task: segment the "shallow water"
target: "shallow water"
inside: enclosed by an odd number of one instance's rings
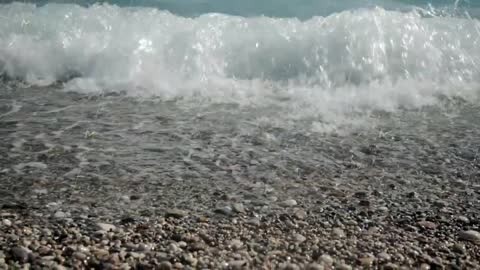
[[[296,190],[288,187],[310,179],[332,180],[334,185],[349,185],[358,180],[383,185],[400,177],[427,189],[440,183],[460,179],[474,184],[478,181],[480,141],[479,99],[480,89],[480,23],[475,16],[475,4],[462,2],[458,6],[442,2],[426,8],[425,2],[415,7],[406,1],[360,2],[330,7],[326,3],[318,14],[259,16],[227,6],[225,13],[192,14],[178,6],[166,9],[161,1],[154,5],[103,4],[87,5],[42,3],[38,4],[17,3],[0,5],[0,72],[3,78],[0,87],[0,151],[0,185],[8,194],[3,198],[32,198],[39,205],[50,205],[52,197],[42,202],[44,192],[55,195],[59,203],[82,206],[88,200],[114,208],[139,210],[195,203],[201,208],[216,204],[212,198],[217,190],[249,196],[285,196]],[[143,206],[122,203],[123,195],[144,194]]]

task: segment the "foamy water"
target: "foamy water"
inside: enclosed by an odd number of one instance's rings
[[[123,7],[107,4],[100,4],[84,7],[73,4],[50,4],[42,5],[15,3],[0,5],[0,73],[9,80],[16,79],[33,86],[45,86],[61,82],[63,90],[94,94],[113,91],[121,91],[136,97],[159,97],[164,100],[190,100],[196,104],[229,103],[257,106],[279,106],[281,115],[287,113],[294,119],[318,117],[327,124],[349,121],[352,115],[366,115],[373,111],[397,111],[402,108],[419,108],[426,105],[436,105],[439,97],[476,100],[480,86],[480,21],[467,15],[457,16],[437,15],[428,10],[417,8],[397,11],[380,7],[355,8],[302,20],[297,18],[247,17],[213,13],[192,17],[183,17],[157,8],[139,7]]]

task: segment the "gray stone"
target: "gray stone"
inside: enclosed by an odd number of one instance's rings
[[[313,264],[309,264],[306,268],[306,270],[323,270],[326,268],[323,265],[315,263],[311,263]]]
[[[386,252],[382,252],[377,255],[378,259],[382,260],[383,261],[389,261],[391,260],[391,256],[387,253]]]
[[[326,254],[324,254],[320,256],[318,260],[320,263],[326,266],[329,266],[333,265],[334,260],[333,259],[330,255]]]
[[[234,239],[230,241],[229,245],[231,246],[233,250],[240,250],[243,246],[243,242],[237,239]]]
[[[235,270],[248,269],[248,262],[244,260],[236,260],[228,262],[228,265],[230,269]]]
[[[301,243],[307,240],[308,239],[304,236],[300,234],[296,233],[294,234],[293,235],[293,240],[297,243]]]
[[[64,212],[62,211],[58,211],[54,213],[54,218],[62,219],[67,217],[67,214]]]
[[[171,270],[173,268],[171,263],[167,261],[164,261],[160,263],[158,267],[160,267],[157,269],[162,270]]]
[[[281,206],[286,207],[292,207],[297,205],[297,204],[296,200],[291,199],[287,199],[289,200],[286,200],[280,203]]]
[[[95,225],[97,230],[106,231],[104,232],[112,231],[116,229],[116,226],[112,225],[113,224],[103,223],[96,223]]]
[[[228,206],[223,207],[219,208],[218,208],[213,212],[224,215],[229,216],[233,214],[232,208]]]
[[[351,270],[352,268],[351,266],[343,263],[336,265],[335,269],[338,270]]]
[[[470,221],[466,216],[458,216],[457,219],[458,220],[462,222],[467,224],[471,222]]]
[[[168,218],[170,217],[175,218],[182,218],[186,216],[187,216],[188,213],[185,211],[180,209],[174,208],[172,209],[168,209],[166,213],[165,212],[165,217]]]
[[[5,219],[2,221],[3,225],[4,225],[8,227],[9,227],[13,224],[12,223],[9,219]]]
[[[332,230],[332,234],[337,237],[340,238],[344,238],[346,235],[344,231],[340,228],[335,228]]]
[[[245,213],[246,211],[244,205],[241,203],[237,203],[233,204],[233,210],[238,213]]]
[[[31,252],[30,250],[24,247],[20,246],[16,246],[11,249],[12,254],[16,260],[17,260],[23,263],[28,261],[29,256]]]
[[[480,244],[480,232],[472,230],[466,230],[468,231],[463,231],[459,233],[459,238],[462,240],[469,241],[475,243]]]
[[[295,218],[300,220],[304,220],[307,216],[307,212],[305,210],[301,209],[300,209],[294,212],[294,214]]]
[[[298,265],[291,263],[286,263],[282,265],[281,264],[280,269],[285,270],[300,270],[300,267]]]

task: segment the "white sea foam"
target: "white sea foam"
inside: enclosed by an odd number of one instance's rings
[[[471,99],[478,96],[480,80],[480,21],[468,18],[427,16],[420,11],[398,12],[377,8],[348,11],[302,21],[294,18],[240,17],[217,14],[208,14],[193,18],[180,17],[158,9],[142,8],[122,8],[110,5],[95,5],[87,8],[68,4],[50,4],[40,7],[34,5],[17,3],[0,6],[0,73],[9,78],[16,78],[34,85],[46,85],[63,80],[65,89],[84,92],[124,91],[133,96],[159,96],[165,99],[191,99],[218,102],[235,102],[261,105],[271,103],[283,104],[302,115],[320,115],[326,119],[337,119],[338,115],[376,110],[395,110],[401,107],[417,107],[435,103],[438,96],[458,96]]]

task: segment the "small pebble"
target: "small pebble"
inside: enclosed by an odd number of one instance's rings
[[[175,208],[171,209],[168,209],[165,214],[165,217],[168,218],[170,217],[175,218],[182,218],[186,216],[187,214],[187,212],[183,210]]]
[[[231,240],[229,244],[232,248],[234,250],[238,250],[242,248],[243,246],[243,242],[237,239],[232,239],[234,240]]]
[[[429,221],[420,221],[419,220],[418,225],[421,227],[433,230],[437,228],[437,224],[434,223]]]
[[[289,200],[286,200],[280,203],[281,206],[286,207],[292,207],[297,205],[297,201],[292,199],[287,199]]]
[[[305,210],[301,209],[298,210],[294,212],[294,216],[296,219],[303,220],[307,217],[307,212]]]
[[[294,241],[297,243],[301,243],[307,240],[308,239],[304,236],[300,234],[296,233],[293,236]]]
[[[54,213],[54,218],[61,219],[66,218],[67,215],[65,215],[67,214],[61,211],[58,211]]]
[[[227,206],[219,208],[218,208],[214,210],[214,212],[220,214],[228,216],[232,215],[233,211],[231,207]]]
[[[309,264],[306,268],[306,270],[323,270],[326,268],[323,265],[315,263],[311,263],[313,264]]]
[[[3,225],[4,225],[8,227],[9,227],[13,224],[12,223],[9,219],[5,219],[2,221]]]
[[[233,204],[233,210],[238,213],[245,213],[246,211],[244,205],[241,203],[237,203]]]
[[[337,237],[340,238],[344,238],[346,235],[344,231],[340,228],[335,228],[332,230],[332,234]]]
[[[111,224],[105,223],[96,223],[95,225],[97,230],[106,231],[104,232],[114,231],[116,228],[117,227]]]
[[[300,267],[298,265],[291,263],[286,263],[282,265],[279,268],[283,270],[300,270]]]
[[[342,263],[338,265],[334,268],[337,270],[350,270],[353,268],[351,267],[352,266]]]

